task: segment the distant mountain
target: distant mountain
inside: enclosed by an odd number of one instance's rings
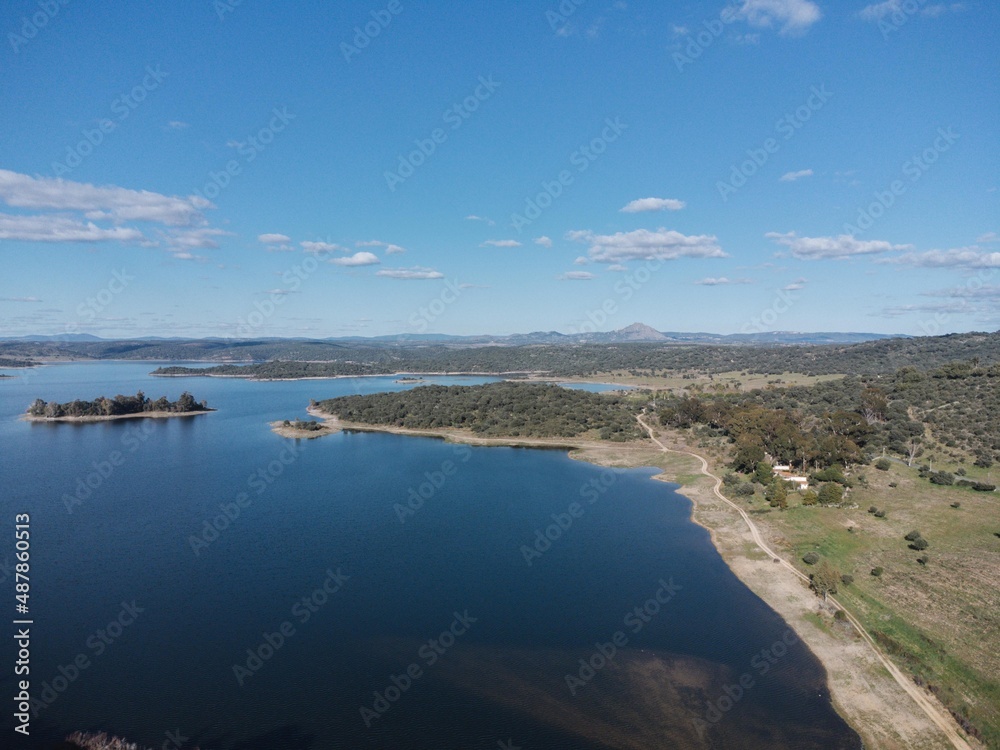
[[[63,334],[41,335],[5,336],[0,336],[0,340],[7,341],[37,341],[60,342],[77,342],[100,341],[107,340],[93,335],[92,334]]]
[[[325,343],[359,345],[429,345],[436,344],[450,346],[508,346],[572,344],[655,343],[671,344],[788,345],[849,344],[895,338],[911,338],[905,335],[858,332],[790,332],[786,331],[730,334],[717,334],[702,332],[661,332],[641,322],[637,322],[615,331],[565,334],[555,331],[540,331],[522,334],[498,335],[476,335],[422,334],[407,333],[372,337],[353,336],[312,339],[297,337],[262,337],[252,341],[286,345],[296,343],[308,346]],[[0,337],[0,341],[17,342],[70,343],[99,342],[148,342],[196,344],[223,343],[229,345],[239,345],[250,340],[209,337],[198,339],[175,337],[144,336],[131,339],[107,339],[88,334],[55,334],[30,336]]]

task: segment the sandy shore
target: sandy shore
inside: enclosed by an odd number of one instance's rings
[[[482,438],[463,430],[415,430],[344,422],[315,408],[308,412],[331,428],[440,438],[475,445],[562,448],[570,451],[570,457],[609,467],[655,466],[664,470],[653,479],[683,485],[679,492],[691,500],[693,520],[709,531],[714,546],[735,575],[783,618],[824,666],[834,707],[862,737],[866,750],[940,750],[942,748],[969,750],[982,746],[967,740],[947,711],[932,694],[915,685],[867,638],[859,622],[840,622],[832,618],[837,605],[833,602],[825,604],[808,587],[795,567],[772,550],[782,550],[782,539],[765,521],[743,516],[715,492],[717,476],[703,473],[703,459],[685,445],[671,443],[669,437],[654,431],[659,445],[650,440],[616,444],[588,439]],[[706,461],[704,471],[712,472]]]
[[[284,420],[269,423],[271,428],[274,433],[286,438],[301,439],[312,439],[340,431],[340,428],[326,422],[317,430],[307,430],[284,424]]]
[[[190,412],[170,412],[158,411],[119,415],[97,416],[67,416],[51,418],[26,414],[21,416],[20,420],[32,422],[68,422],[83,423],[111,421],[125,419],[141,419],[146,418],[159,419],[168,418],[191,417],[216,411],[214,408]]]

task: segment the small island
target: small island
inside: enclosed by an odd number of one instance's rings
[[[404,376],[394,380],[393,382],[399,384],[410,384],[426,382],[425,381],[424,377]]]
[[[286,420],[269,423],[273,432],[283,437],[301,439],[310,439],[320,437],[340,430],[329,420],[322,422],[311,420]]]
[[[29,406],[23,419],[30,421],[70,421],[79,422],[102,421],[130,418],[154,418],[185,417],[215,411],[207,406],[206,402],[197,402],[190,393],[185,392],[175,401],[169,401],[165,396],[153,401],[140,391],[134,396],[117,395],[113,398],[98,397],[91,401],[79,400],[64,403],[52,402],[37,399]]]

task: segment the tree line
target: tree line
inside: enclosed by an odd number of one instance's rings
[[[484,436],[521,437],[570,437],[591,436],[606,440],[623,441],[646,437],[635,419],[636,406],[626,398],[563,388],[555,385],[501,382],[474,386],[424,386],[401,392],[347,396],[321,401],[316,404],[320,410],[348,421],[374,425],[385,425],[418,429],[461,428]]]
[[[1000,458],[1000,364],[985,367],[976,360],[952,363],[927,371],[905,366],[889,376],[850,376],[809,386],[771,387],[739,393],[690,393],[658,397],[660,423],[673,427],[699,429],[706,435],[727,436],[734,445],[734,467],[750,474],[767,453],[777,460],[807,470],[866,462],[879,453],[892,453],[911,465],[932,447],[955,461],[972,460],[977,466],[988,467]]]

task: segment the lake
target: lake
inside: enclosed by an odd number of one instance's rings
[[[13,539],[14,514],[31,513],[32,692],[41,705],[28,747],[50,747],[73,730],[105,730],[150,747],[200,747],[204,750],[375,748],[438,750],[517,748],[861,748],[859,738],[832,709],[822,667],[777,615],[730,573],[703,529],[690,521],[691,503],[647,469],[615,471],[571,460],[563,451],[455,446],[438,440],[373,433],[342,433],[307,442],[282,439],[267,428],[272,420],[303,417],[310,399],[409,388],[390,377],[280,382],[148,376],[157,363],[104,362],[48,366],[0,382],[4,534]],[[16,419],[35,397],[60,401],[138,391],[175,400],[184,389],[219,411],[191,418],[76,424],[29,424]],[[14,696],[13,668],[2,668],[2,689]],[[432,378],[435,383],[479,383],[490,378]],[[13,541],[0,548],[6,566],[13,556]],[[10,638],[3,656],[15,659]]]

